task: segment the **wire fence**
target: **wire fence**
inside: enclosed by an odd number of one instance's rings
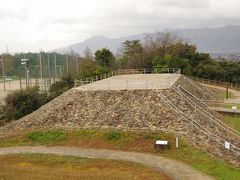
[[[41,78],[43,79],[36,77],[29,77],[28,79],[21,77],[14,77],[16,76],[12,77],[14,78],[10,77],[1,78],[0,85],[0,91],[13,91],[22,89],[26,89],[28,87],[40,86],[40,90],[45,90],[43,91],[49,90],[50,86],[55,82],[59,81],[61,78],[62,77],[57,77],[53,79],[54,78],[48,79],[50,78]]]
[[[167,85],[176,79],[176,74],[180,74],[181,73],[180,69],[174,68],[158,68],[153,70],[151,69],[126,69],[114,71],[110,73],[106,73],[101,75],[95,76],[88,78],[81,79],[79,80],[75,79],[75,87],[81,86],[96,82],[97,81],[103,80],[114,76],[121,75],[141,74],[171,74],[174,76],[169,76],[165,77],[168,79],[163,79],[165,84],[160,87],[165,86]],[[123,87],[126,87],[124,88],[119,88],[121,89],[131,89],[131,86],[136,88],[138,89],[142,88],[146,89],[150,89],[148,79],[136,80],[126,79],[122,78],[124,79],[114,79],[114,81],[109,80],[107,81],[101,81],[101,85],[102,83],[105,88],[103,89],[118,89],[118,88],[114,88],[115,84],[122,84]],[[94,89],[93,85],[89,86],[86,86],[85,89]],[[158,80],[158,83],[164,83],[162,82]]]

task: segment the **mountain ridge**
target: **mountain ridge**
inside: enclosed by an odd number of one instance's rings
[[[178,29],[168,30],[171,32],[176,32],[179,37],[184,39],[197,46],[198,51],[202,52],[215,53],[232,53],[240,51],[240,25],[227,25],[229,26],[210,28],[196,28],[182,29]],[[151,33],[143,33],[141,34],[132,35],[118,38],[110,38],[100,35],[94,36],[85,40],[81,42],[57,49],[53,50],[60,53],[64,53],[68,52],[72,50],[81,54],[82,55],[85,48],[88,47],[92,50],[93,53],[99,49],[107,47],[116,55],[123,41],[127,40],[131,40],[135,39],[144,40],[145,34],[153,34]]]

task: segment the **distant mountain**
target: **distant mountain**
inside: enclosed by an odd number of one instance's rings
[[[212,53],[223,53],[240,52],[240,26],[225,26],[227,27],[215,28],[208,28],[194,29],[176,30],[179,36],[190,40],[192,43],[197,45],[199,51],[202,51]]]
[[[240,52],[240,26],[228,26],[217,28],[211,28],[189,29],[176,29],[172,31],[177,33],[180,37],[196,45],[199,51],[213,53],[231,53]],[[88,46],[94,53],[97,50],[105,47],[109,48],[112,52],[116,53],[120,47],[122,42],[126,40],[139,39],[143,41],[145,34],[135,35],[116,39],[112,39],[102,36],[95,36],[80,43],[75,44],[55,50],[60,53],[64,53],[69,51],[71,49],[81,54],[83,54],[84,49]]]
[[[99,49],[107,47],[108,48],[115,54],[117,53],[121,45],[121,43],[125,41],[125,40],[138,39],[143,40],[144,36],[143,34],[141,35],[137,35],[125,37],[117,39],[105,38],[107,37],[101,36],[95,36],[84,41],[79,43],[73,44],[69,46],[61,48],[55,50],[53,51],[57,51],[59,53],[64,53],[69,52],[72,48],[72,50],[81,54],[82,56],[84,49],[88,46],[91,50],[93,53],[97,51]]]

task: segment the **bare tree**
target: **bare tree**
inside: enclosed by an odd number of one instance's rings
[[[87,45],[84,51],[84,55],[86,59],[93,60],[93,54],[91,50]]]
[[[154,53],[159,55],[162,57],[164,57],[167,53],[171,52],[172,49],[170,48],[175,44],[182,42],[182,39],[179,38],[176,33],[168,32],[157,32],[155,33],[150,35],[146,35],[145,39],[144,48],[148,53]]]

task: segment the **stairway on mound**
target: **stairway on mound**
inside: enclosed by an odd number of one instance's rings
[[[190,129],[188,129],[188,139],[191,139],[195,144],[195,145],[204,149],[211,153],[216,155],[223,159],[225,159],[235,165],[240,167],[240,133],[230,127],[223,122],[217,115],[217,113],[212,112],[207,108],[205,103],[200,99],[207,98],[207,95],[211,93],[204,91],[200,91],[200,88],[197,88],[198,84],[194,84],[190,83],[182,76],[170,89],[174,93],[174,97],[169,95],[169,93],[161,93],[162,98],[165,98],[165,102],[179,115],[179,117],[191,124]],[[226,141],[231,143],[231,151],[224,148],[225,140]],[[191,92],[191,94],[187,93],[186,90]],[[184,90],[180,88],[184,86]]]
[[[217,93],[219,92],[216,92],[202,85],[197,82],[192,80],[186,76],[182,75],[181,75],[175,83],[174,85],[176,86],[180,85],[184,91],[185,88],[189,93],[190,91],[191,95],[196,97],[200,100],[204,102],[212,101],[217,100]]]

